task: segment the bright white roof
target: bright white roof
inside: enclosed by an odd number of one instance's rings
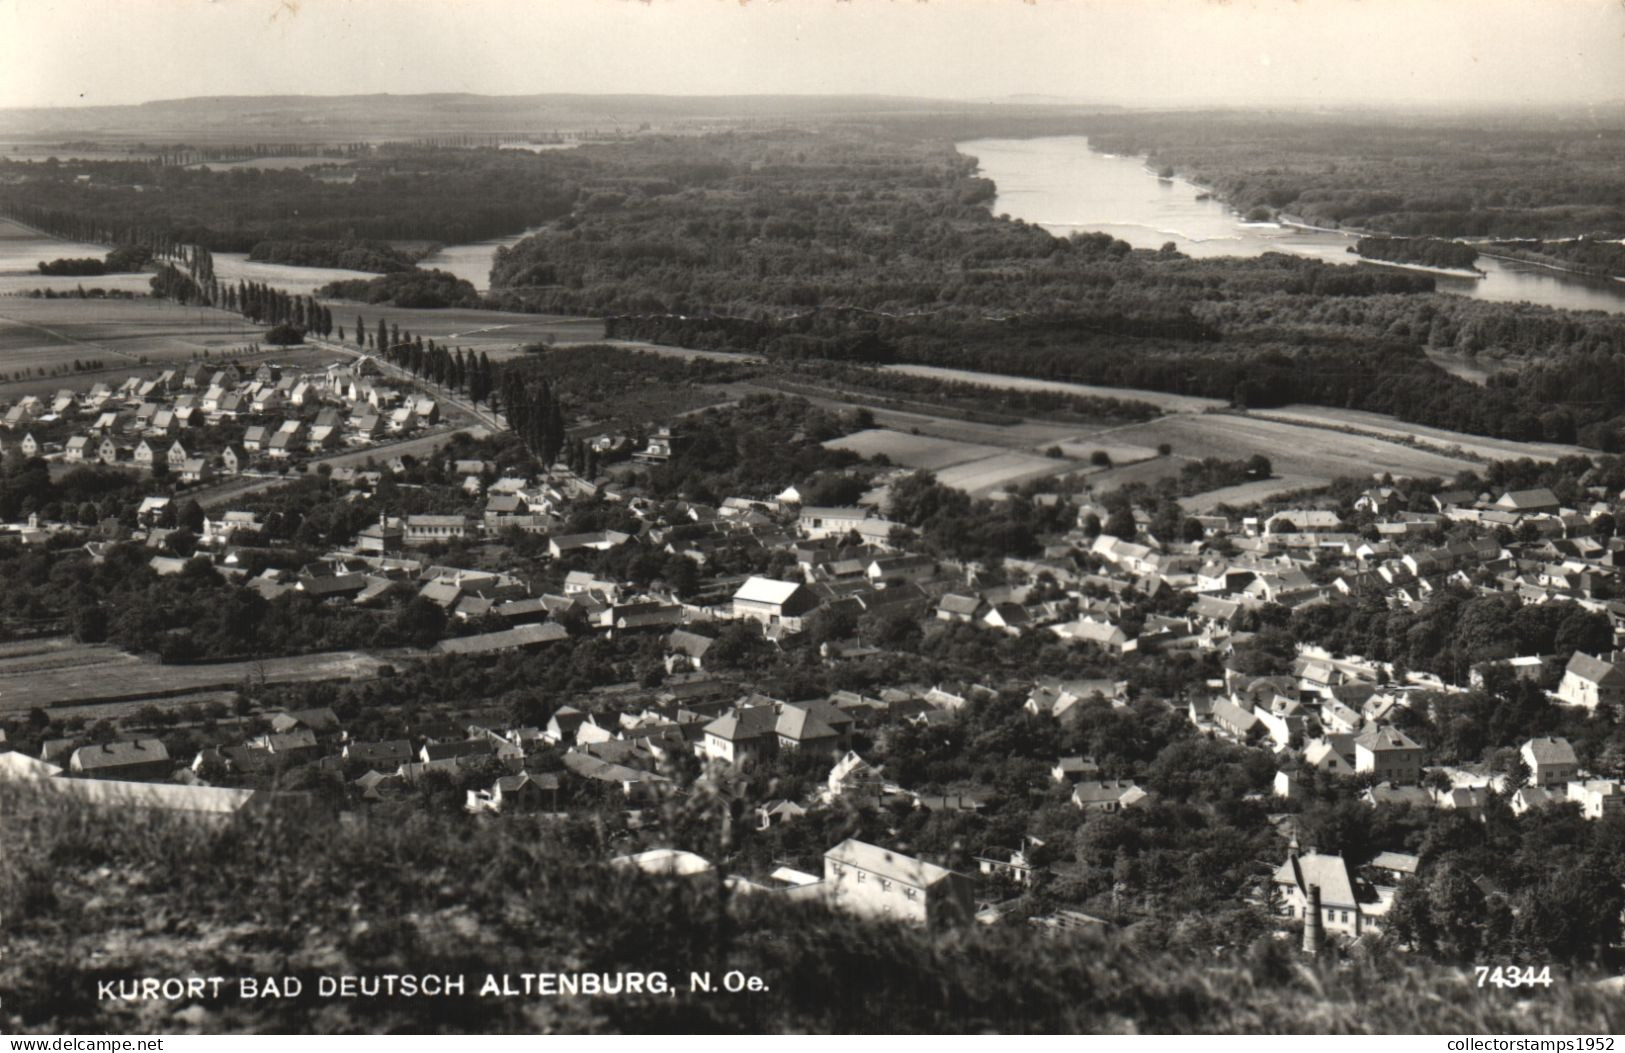
[[[753,575],[734,594],[734,599],[767,604],[783,604],[801,587],[796,583],[782,581]]]
[[[709,861],[695,853],[672,849],[655,849],[636,854],[618,857],[611,860],[612,865],[624,867],[635,867],[648,873],[656,874],[685,876],[708,872],[712,867]]]

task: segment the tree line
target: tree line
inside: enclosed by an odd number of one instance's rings
[[[318,289],[319,296],[356,301],[371,304],[385,304],[408,309],[418,308],[479,307],[484,303],[472,283],[441,270],[414,268],[370,279],[350,279],[331,282]]]
[[[59,276],[97,276],[108,274],[138,272],[151,260],[152,251],[143,245],[120,245],[115,247],[102,258],[59,259],[39,262],[38,269],[41,274]]]
[[[1277,114],[1096,114],[1084,120],[1092,149],[1129,156],[1145,155],[1206,187],[1244,215],[1257,208],[1323,226],[1415,237],[1562,238],[1608,232],[1612,238],[1625,233],[1625,206],[1616,176],[1625,156],[1625,138],[1581,123],[1539,122],[1523,117],[1415,117],[1378,123],[1339,117],[1283,117]]]
[[[415,265],[415,258],[385,242],[375,240],[294,238],[259,241],[249,251],[248,260],[300,266],[334,268],[385,273],[411,270]]]
[[[345,182],[323,179],[320,170],[241,167],[213,170],[157,160],[90,161],[68,166],[0,160],[0,213],[65,239],[107,243],[140,243],[166,255],[186,244],[200,244],[214,251],[250,253],[261,242],[416,241],[461,244],[514,234],[568,213],[578,193],[577,174],[587,167],[580,158],[497,149],[470,150],[387,144],[352,154]]]
[[[1367,236],[1356,240],[1354,251],[1363,258],[1400,263],[1409,263],[1449,269],[1471,269],[1479,254],[1473,246],[1459,242],[1435,238],[1405,238],[1381,236]]]

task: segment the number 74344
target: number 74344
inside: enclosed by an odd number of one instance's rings
[[[1492,967],[1483,965],[1475,967],[1477,986],[1482,987],[1489,985],[1504,988],[1531,987],[1535,986],[1548,987],[1553,983],[1550,965],[1540,967],[1498,966]]]

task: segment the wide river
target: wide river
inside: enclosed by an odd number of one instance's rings
[[[1285,252],[1340,263],[1354,263],[1353,236],[1331,231],[1302,229],[1270,223],[1248,223],[1216,198],[1199,199],[1203,189],[1181,179],[1161,180],[1146,167],[1145,160],[1091,151],[1085,136],[1014,139],[985,139],[958,143],[959,151],[980,161],[980,173],[998,185],[993,211],[1037,224],[1059,236],[1081,231],[1102,231],[1140,248],[1156,249],[1171,241],[1188,256],[1207,257]],[[1434,274],[1440,291],[1506,302],[1526,301],[1555,307],[1625,312],[1625,283],[1580,278],[1537,266],[1480,257],[1475,266],[1487,273],[1483,279]]]

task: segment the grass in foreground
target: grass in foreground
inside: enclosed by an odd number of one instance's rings
[[[1617,1032],[1625,1021],[1618,997],[1576,980],[1530,996],[1473,987],[1471,976],[1410,961],[1366,961],[1340,968],[1304,966],[1286,953],[1217,961],[1136,949],[1115,940],[1049,940],[1024,927],[973,927],[939,934],[860,921],[766,897],[728,897],[714,879],[662,880],[587,862],[607,849],[592,827],[416,815],[350,822],[317,813],[271,811],[213,823],[67,807],[19,784],[0,784],[0,905],[4,905],[0,1027],[9,1032],[665,1032],[692,1031],[817,1032]],[[693,970],[761,976],[770,989],[763,993],[481,998],[476,993],[486,973],[665,971],[680,988]],[[305,976],[305,998],[158,1002],[97,1001],[97,981],[135,976]],[[336,1000],[314,997],[317,974],[466,973],[467,997]]]

